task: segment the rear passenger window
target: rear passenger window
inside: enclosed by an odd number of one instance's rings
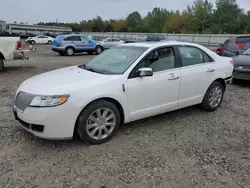
[[[81,38],[78,36],[72,36],[65,38],[64,41],[81,41]]]
[[[193,47],[179,47],[182,61],[182,66],[189,66],[193,65],[200,64],[208,62],[211,62],[212,59],[204,52],[201,50],[197,48]]]
[[[88,42],[88,38],[87,38],[83,36],[81,36],[81,41],[88,43],[86,42]]]

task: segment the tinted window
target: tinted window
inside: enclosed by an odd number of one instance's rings
[[[243,43],[250,42],[250,37],[239,37],[236,39],[236,43]]]
[[[108,39],[105,41],[109,42],[112,42],[112,39]]]
[[[78,36],[72,36],[65,38],[64,41],[81,41],[81,38]]]
[[[207,62],[211,62],[211,59],[206,53],[199,49],[194,47],[179,47],[182,61],[182,65],[185,66],[189,66],[193,65],[200,64]]]
[[[88,42],[88,38],[87,37],[81,36],[80,38],[82,39],[80,40],[87,43]]]
[[[165,40],[167,38],[164,36],[158,36],[159,38],[159,40]]]
[[[224,50],[226,51],[233,52],[238,52],[239,50],[236,44],[232,42],[228,42],[230,43],[227,43]]]
[[[175,57],[173,48],[169,47],[167,48],[165,48],[157,50],[149,54],[146,59],[141,62],[137,65],[136,70],[137,70],[143,67],[147,67],[152,68],[153,72],[155,72],[167,70],[175,68]]]
[[[147,39],[145,40],[150,41],[158,41],[159,40],[157,36],[147,36]]]
[[[117,42],[121,40],[118,39],[112,39],[113,42]]]

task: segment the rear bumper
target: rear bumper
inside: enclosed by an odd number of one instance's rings
[[[246,80],[250,80],[250,69],[241,69],[235,68],[233,74],[233,78],[237,79]]]
[[[27,59],[27,58],[24,53],[23,51],[15,51],[14,54],[14,60],[22,60]]]
[[[225,78],[225,82],[227,86],[228,85],[232,83],[232,77],[227,77],[229,78]]]

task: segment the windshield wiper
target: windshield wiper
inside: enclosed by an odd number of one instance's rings
[[[78,67],[89,71],[99,73],[98,71],[88,67],[87,68],[85,64],[81,64],[83,65],[78,65]]]
[[[80,65],[78,65],[79,68],[84,69],[85,69],[86,65],[84,64]]]

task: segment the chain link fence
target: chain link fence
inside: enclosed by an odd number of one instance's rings
[[[83,32],[84,35],[90,36],[95,40],[101,40],[108,37],[113,37],[118,38],[122,40],[131,40],[135,39],[139,36],[146,35],[160,35],[165,36],[167,40],[171,40],[196,43],[200,44],[207,47],[211,49],[214,49],[224,42],[229,38],[234,37],[240,35],[221,35],[201,34],[178,34],[158,33],[138,33],[118,32],[106,32],[108,33],[102,32]]]

